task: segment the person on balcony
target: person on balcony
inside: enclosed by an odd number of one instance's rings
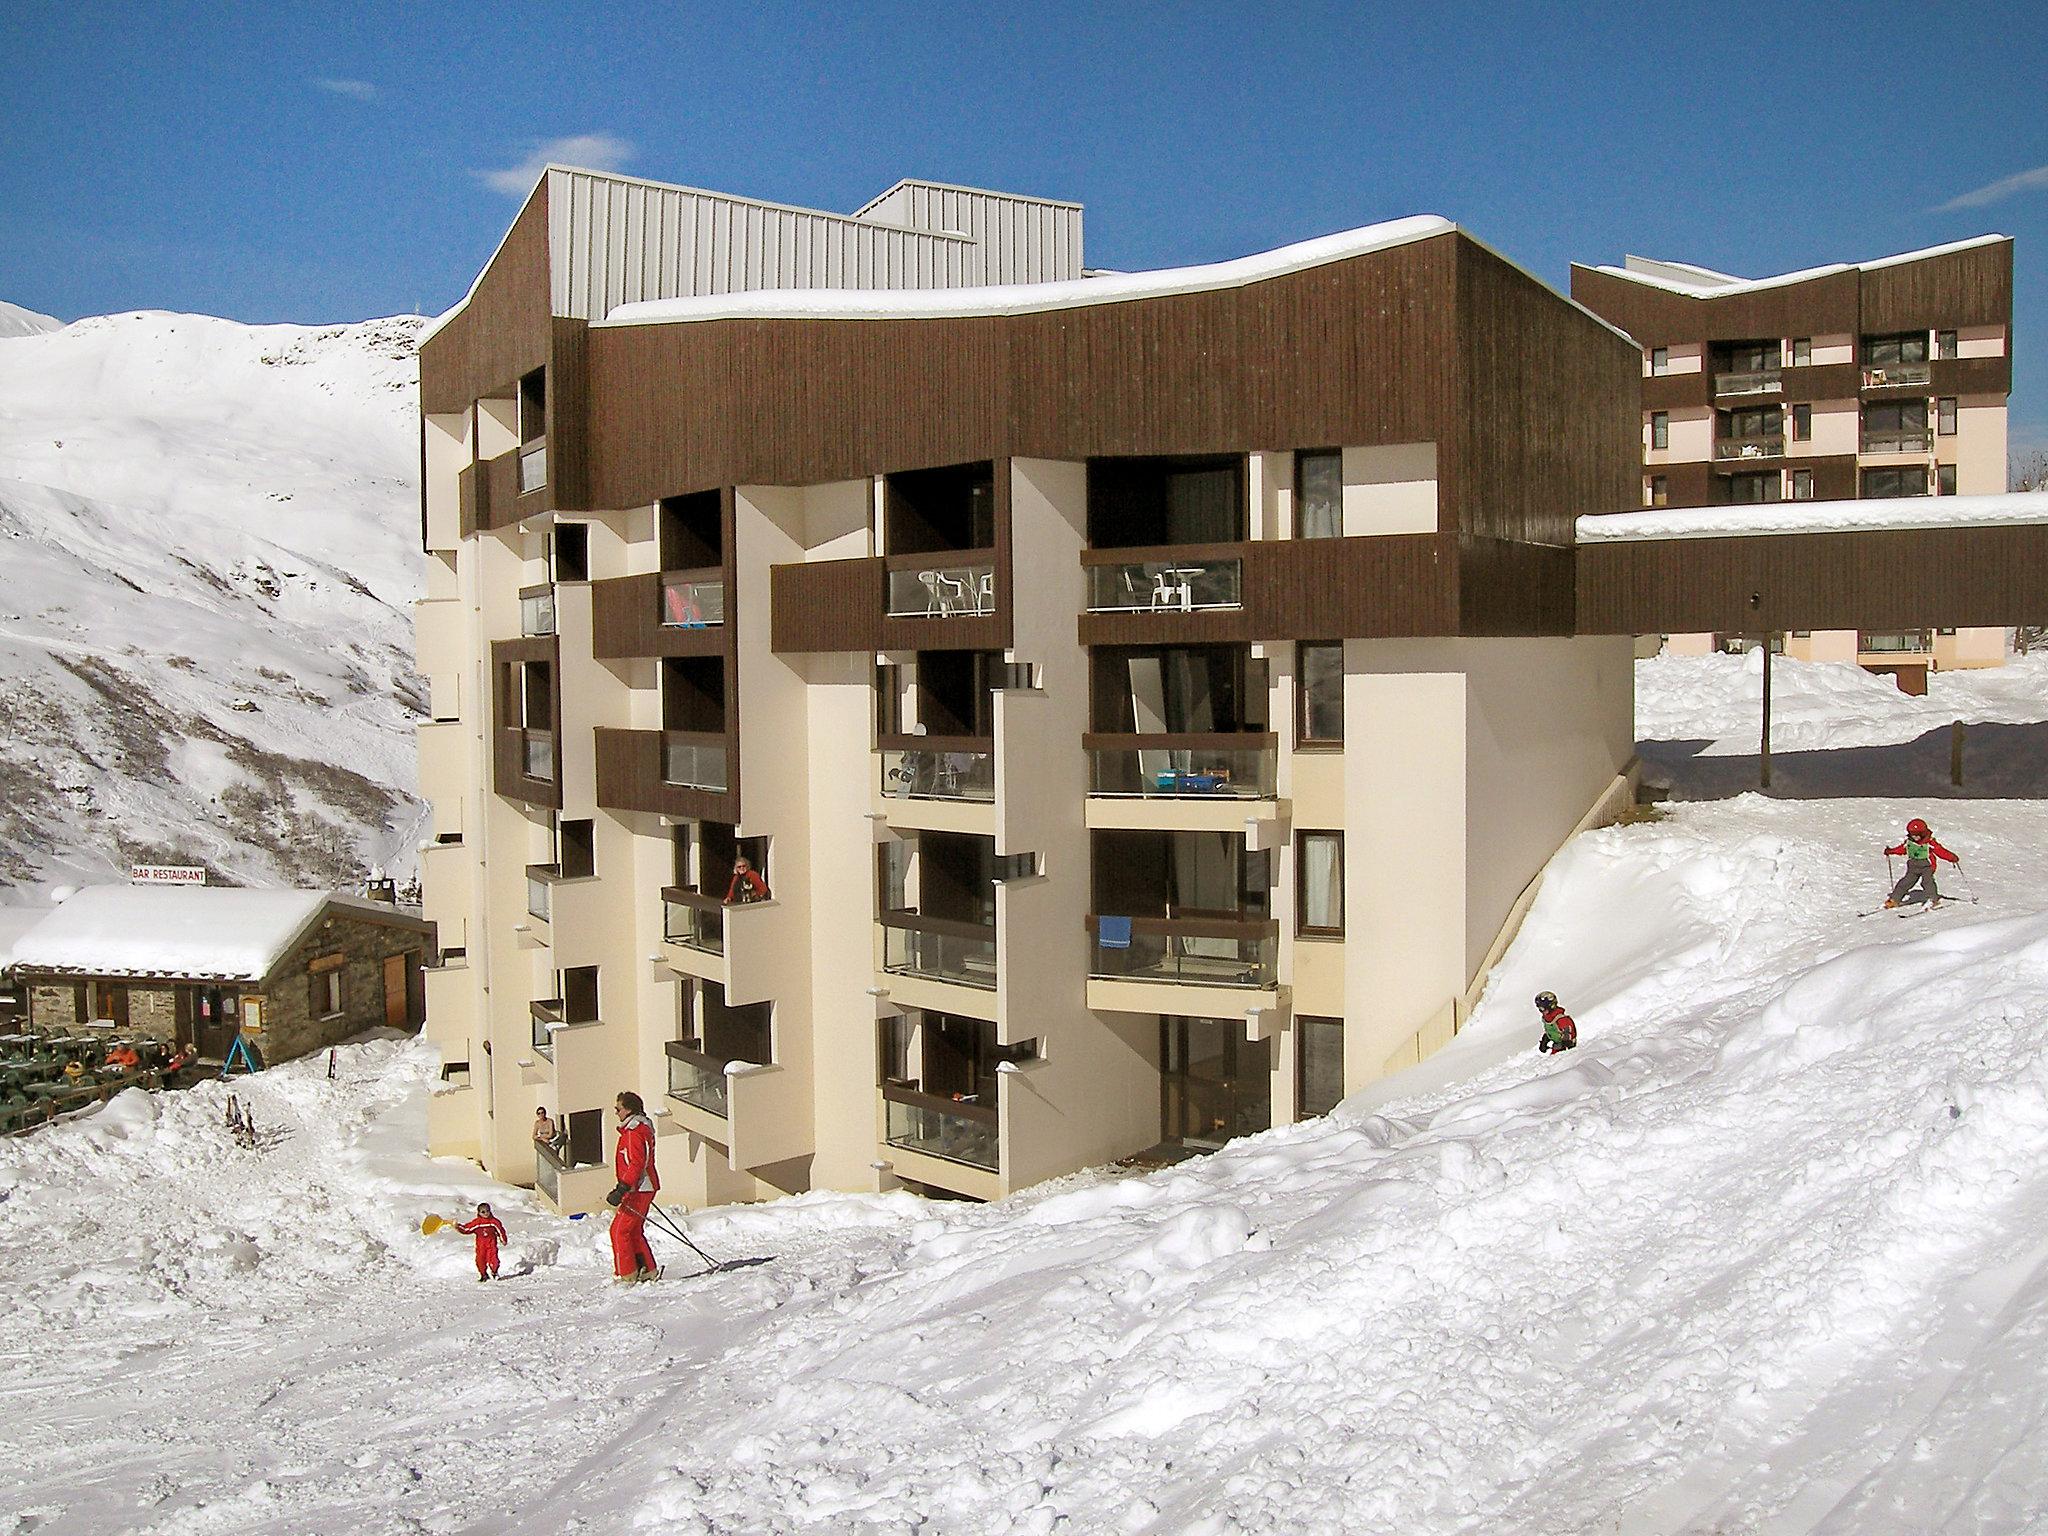
[[[618,1095],[614,1105],[619,1124],[615,1158],[616,1183],[606,1200],[615,1210],[610,1230],[617,1284],[658,1279],[659,1271],[645,1234],[645,1221],[660,1185],[655,1159],[655,1132],[639,1094],[625,1090]]]
[[[769,887],[745,856],[740,856],[735,860],[732,878],[724,900],[726,905],[749,904],[769,899]]]
[[[532,1139],[537,1146],[552,1149],[557,1141],[557,1128],[543,1105],[536,1108],[536,1114],[532,1132]]]
[[[487,1203],[479,1203],[475,1217],[468,1221],[457,1224],[457,1230],[475,1239],[475,1262],[480,1282],[499,1278],[500,1244],[508,1240],[506,1229]]]

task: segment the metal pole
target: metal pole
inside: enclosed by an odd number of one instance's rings
[[[1763,650],[1762,685],[1762,719],[1760,749],[1760,787],[1767,790],[1771,784],[1770,728],[1772,663],[1771,658],[1771,635],[1767,633],[1761,637]]]
[[[1951,748],[1951,781],[1953,786],[1960,787],[1964,785],[1964,759],[1965,723],[1959,720],[1952,723]]]

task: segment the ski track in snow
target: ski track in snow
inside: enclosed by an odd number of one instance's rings
[[[2048,927],[2033,883],[2048,848],[2048,807],[1999,801],[1944,805],[1935,821],[1980,901],[1907,922],[1858,921],[1909,804],[1742,798],[1580,838],[1560,859],[1468,1029],[1434,1061],[1313,1121],[1141,1179],[1080,1175],[989,1207],[825,1194],[693,1217],[693,1235],[720,1256],[778,1253],[774,1264],[688,1284],[672,1276],[657,1287],[609,1287],[601,1221],[560,1222],[460,1165],[420,1157],[430,1053],[394,1039],[344,1049],[340,1083],[307,1061],[237,1084],[275,1144],[249,1154],[224,1135],[221,1086],[111,1108],[0,1148],[0,1465],[19,1478],[14,1531],[115,1533],[576,1532],[1649,1533],[2039,1532],[2048,1422],[2038,1385],[2048,1311]],[[505,1282],[477,1285],[466,1239],[416,1225],[483,1195],[511,1226]],[[1578,1052],[1539,1058],[1531,994],[1554,986],[1582,1026]]]

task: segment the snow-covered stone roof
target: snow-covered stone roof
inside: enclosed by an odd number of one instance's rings
[[[0,976],[4,976],[14,962],[14,956],[20,937],[49,914],[49,907],[0,907]]]
[[[1592,269],[1597,272],[1685,296],[1699,298],[1718,298],[1801,283],[1853,270],[1877,270],[2008,240],[2012,237],[1994,233],[1857,263],[1835,263],[1757,279],[1745,279],[1686,263],[1630,256],[1623,266],[1600,265]]]
[[[115,976],[150,976],[255,981],[264,978],[331,905],[364,915],[403,916],[398,909],[319,891],[107,885],[82,888],[16,939],[13,964],[23,968]]]
[[[1577,540],[1582,544],[1630,541],[1861,531],[1929,529],[2048,523],[2048,492],[2018,492],[1993,495],[1833,501],[1792,501],[1709,508],[1663,508],[1632,512],[1581,516],[1577,521]]]

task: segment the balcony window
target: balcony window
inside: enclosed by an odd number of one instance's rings
[[[995,926],[927,916],[908,911],[884,911],[877,917],[884,930],[884,971],[993,991],[997,983],[997,948]]]
[[[1656,411],[1651,413],[1650,422],[1650,439],[1651,447],[1656,450],[1664,450],[1669,448],[1669,413],[1665,411]]]
[[[892,798],[993,803],[995,796],[995,760],[992,742],[972,737],[910,736],[888,736],[880,739],[883,793]]]
[[[1225,917],[1148,918],[1101,914],[1089,917],[1093,945],[1092,978],[1269,990],[1277,983],[1278,926],[1269,919]]]
[[[529,873],[527,877],[527,909],[529,916],[544,922],[551,920],[552,882],[537,874]]]
[[[1268,665],[1245,645],[1206,645],[1096,648],[1091,659],[1093,693],[1092,728],[1097,732],[1153,734],[1264,732],[1268,729]]]
[[[1089,612],[1141,611],[1190,612],[1242,608],[1242,558],[1190,556],[1147,560],[1102,560],[1099,556],[1085,560]]]
[[[1927,401],[1917,399],[1874,402],[1864,406],[1861,451],[1866,454],[1909,453],[1926,453],[1931,447]]]
[[[552,782],[555,776],[555,744],[553,731],[527,728],[520,731],[521,771],[526,778],[544,782]]]
[[[1297,649],[1296,708],[1297,745],[1306,748],[1341,748],[1344,736],[1344,655],[1342,642],[1302,642]]]
[[[1118,458],[1090,460],[1088,471],[1088,530],[1090,547],[1100,549],[1239,543],[1248,537],[1246,458],[1239,456],[1195,458]]]
[[[1867,366],[1925,363],[1929,355],[1927,332],[1908,332],[1883,335],[1865,336],[1862,345],[1863,362]]]
[[[1708,364],[1713,373],[1715,394],[1732,395],[1777,392],[1781,383],[1782,348],[1777,339],[1760,339],[1713,345],[1709,351]]]
[[[729,1117],[729,1093],[724,1061],[700,1050],[688,1042],[670,1041],[663,1047],[668,1060],[668,1091],[670,1096],[722,1119]]]
[[[1302,450],[1295,455],[1296,538],[1339,538],[1343,533],[1343,505],[1342,455],[1340,450]]]
[[[1778,502],[1782,499],[1782,477],[1777,471],[1735,474],[1725,477],[1725,498],[1728,503],[1741,505]]]
[[[1776,406],[1724,410],[1717,413],[1716,456],[1724,459],[1774,456],[1783,452],[1783,408]]]
[[[1858,652],[1876,654],[1900,654],[1926,652],[1932,649],[1927,629],[1887,632],[1858,632]]]
[[[552,585],[522,590],[520,597],[521,631],[523,637],[545,637],[557,634],[556,603]]]
[[[519,380],[517,403],[517,426],[521,444],[534,443],[544,438],[546,430],[546,374],[544,368],[532,370]]]
[[[890,1146],[992,1172],[999,1170],[999,1115],[994,1103],[965,1102],[893,1084],[881,1088],[885,1109],[885,1137]]]
[[[724,951],[724,903],[720,898],[683,887],[664,887],[662,893],[664,905],[664,940],[704,954],[722,955]]]
[[[1246,848],[1242,833],[1097,830],[1091,836],[1094,910],[1090,925],[1094,941],[1092,972],[1095,976],[1245,987],[1272,986],[1279,931],[1270,918],[1271,855]]]
[[[1342,937],[1344,930],[1344,833],[1333,831],[1301,831],[1296,838],[1297,902],[1297,933],[1304,937]]]
[[[1860,496],[1865,499],[1890,499],[1925,496],[1929,493],[1928,471],[1925,465],[1881,468],[1864,468],[1860,477]]]
[[[1271,1044],[1267,1040],[1247,1041],[1241,1019],[1166,1017],[1161,1019],[1161,1139],[1195,1149],[1211,1150],[1239,1137],[1271,1128]]]
[[[727,743],[724,733],[666,730],[662,734],[662,776],[664,784],[721,794],[730,792]]]
[[[1267,733],[1238,732],[1203,735],[1145,734],[1124,736],[1092,733],[1085,738],[1091,761],[1091,795],[1152,798],[1272,798],[1275,793],[1276,741]]]
[[[724,602],[725,586],[722,572],[707,570],[665,573],[661,578],[660,623],[665,626],[687,629],[702,629],[724,624],[725,620]]]
[[[1344,1073],[1343,1064],[1344,1026],[1341,1018],[1298,1014],[1295,1021],[1297,1053],[1297,1119],[1304,1119],[1328,1114],[1344,1097]]]

